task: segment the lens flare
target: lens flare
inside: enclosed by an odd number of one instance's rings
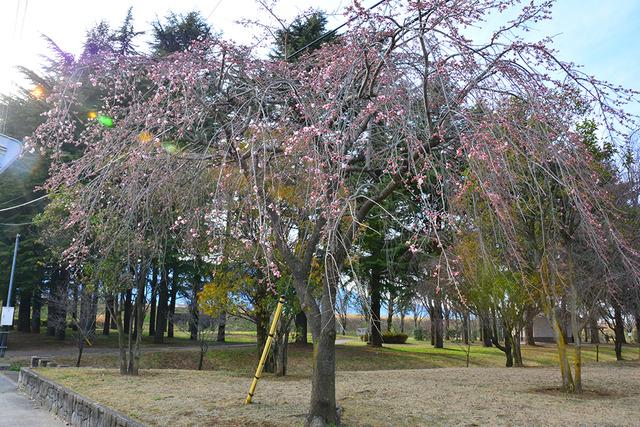
[[[44,99],[45,95],[45,88],[41,85],[36,85],[30,92],[31,95],[35,98],[39,100],[40,100]]]
[[[168,153],[170,154],[174,154],[178,152],[179,148],[175,141],[163,141],[161,144],[162,148]]]
[[[146,131],[142,131],[138,136],[138,140],[142,143],[147,143],[151,141],[153,139],[153,135],[150,132]]]
[[[100,124],[106,127],[113,127],[113,120],[112,118],[105,115],[98,115],[97,119]]]
[[[95,120],[98,116],[98,114],[94,111],[89,111],[87,115],[88,119],[91,120]]]

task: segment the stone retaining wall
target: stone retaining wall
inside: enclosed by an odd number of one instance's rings
[[[59,417],[73,426],[88,427],[145,427],[141,424],[113,410],[99,404],[74,392],[63,386],[41,376],[29,368],[21,368],[18,381],[19,388],[31,398]]]

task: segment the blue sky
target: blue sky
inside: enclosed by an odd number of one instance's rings
[[[256,35],[235,22],[241,18],[269,21],[252,0],[114,0],[104,2],[92,2],[73,0],[1,0],[0,7],[0,92],[5,93],[14,90],[16,81],[21,82],[15,70],[16,65],[36,67],[47,50],[41,34],[49,35],[64,49],[76,53],[80,51],[85,31],[102,18],[115,25],[122,21],[128,8],[133,5],[136,26],[142,30],[150,30],[149,23],[157,17],[164,17],[170,9],[179,12],[200,10],[215,30],[223,32],[225,36],[247,43]],[[605,80],[631,88],[640,89],[640,0],[559,0],[554,9],[553,20],[538,24],[528,37],[539,38],[554,34],[554,45],[559,51],[560,58],[584,65],[584,71]],[[334,14],[349,4],[351,0],[280,0],[277,7],[278,14],[288,19],[309,7],[320,7]],[[338,15],[330,19],[330,27],[342,23],[342,17]],[[640,114],[640,103],[628,107],[629,112]],[[506,16],[496,16],[488,26],[495,21],[504,20]],[[366,7],[376,0],[362,0]]]
[[[49,35],[63,47],[75,52],[79,51],[84,33],[88,28],[102,18],[117,24],[122,20],[129,6],[133,5],[137,25],[144,30],[149,30],[149,24],[156,16],[163,17],[170,9],[180,12],[196,9],[202,11],[214,28],[224,31],[226,36],[249,42],[249,32],[233,22],[244,17],[251,19],[264,19],[252,0],[182,0],[178,2],[169,0],[112,0],[105,2],[34,0],[3,0],[0,4],[0,53],[3,59],[0,65],[0,90],[4,91],[7,87],[7,79],[14,78],[10,70],[17,64],[37,64],[39,55],[47,51],[40,37],[42,33]],[[639,76],[640,62],[640,0],[559,0],[554,9],[554,19],[539,25],[532,35],[556,35],[555,43],[562,57],[585,65],[587,71],[609,80],[631,87],[640,88]],[[287,18],[309,7],[321,7],[333,13],[351,2],[345,0],[325,0],[321,2],[304,0],[280,0],[277,11]],[[375,0],[364,0],[365,6]],[[24,8],[27,3],[28,7],[25,15]]]

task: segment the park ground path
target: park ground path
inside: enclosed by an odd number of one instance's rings
[[[17,372],[8,372],[4,374],[0,373],[0,427],[50,427],[67,426],[61,421],[23,394],[18,391],[17,382]]]

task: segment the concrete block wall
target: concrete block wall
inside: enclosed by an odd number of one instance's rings
[[[133,420],[118,412],[97,403],[74,392],[63,386],[45,378],[29,368],[21,368],[18,381],[19,388],[31,398],[72,426],[85,427],[145,427],[140,423]]]

